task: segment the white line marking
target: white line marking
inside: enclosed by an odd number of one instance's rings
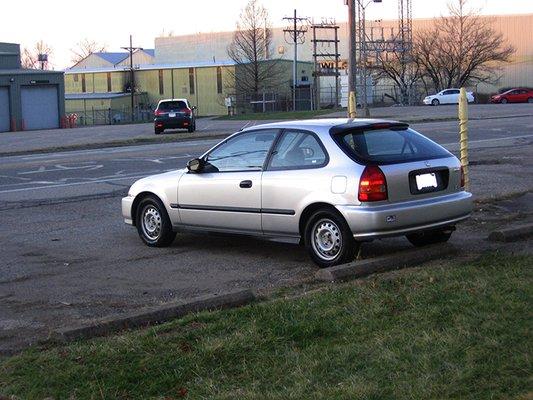
[[[118,178],[105,179],[85,182],[78,182],[66,184],[52,184],[48,186],[32,187],[17,189],[4,190],[0,191],[0,193],[8,193],[26,191],[30,190],[47,189],[52,189],[60,187],[66,187],[84,185],[92,184],[97,183],[104,183],[112,181],[117,181],[129,179],[138,179],[143,178],[150,175],[138,175],[136,176],[126,176]],[[164,173],[164,171],[160,173]]]
[[[469,143],[480,143],[497,141],[508,140],[518,139],[525,138],[533,137],[533,135],[523,135],[519,136],[516,136],[501,138],[486,139],[476,140],[470,140]],[[442,146],[454,145],[458,145],[460,143],[458,142],[454,142],[450,143],[442,144]]]

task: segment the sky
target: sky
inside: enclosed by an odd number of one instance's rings
[[[134,38],[134,45],[153,49],[155,37],[171,33],[175,35],[233,30],[241,10],[249,0],[172,0],[164,2],[132,0],[71,0],[67,1],[49,0],[28,0],[22,1],[2,0],[0,23],[0,42],[20,43],[22,47],[33,47],[37,41],[43,40],[54,49],[50,61],[52,69],[62,69],[71,65],[71,49],[84,38],[105,44],[108,51],[120,51],[120,47],[128,45],[130,33]],[[283,26],[282,18],[297,9],[299,15],[318,18],[333,17],[339,22],[347,21],[347,8],[342,0],[261,0],[269,11],[272,26]],[[520,14],[533,13],[533,0],[469,0],[468,6],[486,15]],[[430,18],[446,14],[448,0],[412,0],[414,18]],[[367,19],[394,19],[397,15],[397,0],[382,0],[382,3],[368,4]]]

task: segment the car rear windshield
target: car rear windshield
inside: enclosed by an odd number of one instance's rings
[[[367,164],[390,164],[417,161],[429,159],[444,158],[452,156],[449,152],[437,144],[415,131],[404,126],[394,128],[367,130],[353,130],[347,131],[334,135],[334,138],[338,144],[348,156],[357,161]]]
[[[164,102],[160,103],[159,107],[159,110],[179,110],[188,108],[186,103],[183,101],[167,101],[169,102]]]

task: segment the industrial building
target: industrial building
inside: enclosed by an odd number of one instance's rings
[[[116,68],[129,66],[131,62],[136,66],[155,63],[155,49],[138,49],[132,53],[132,59],[131,61],[129,52],[98,52],[92,53],[88,56],[74,65],[72,68],[78,69],[91,68]]]
[[[476,88],[479,93],[490,93],[495,92],[500,88],[522,86],[533,86],[533,31],[533,14],[524,14],[522,15],[488,16],[482,16],[497,32],[501,32],[506,40],[515,47],[516,51],[511,62],[503,66],[501,73],[501,78],[495,85],[481,84]],[[216,33],[201,33],[181,36],[159,37],[155,39],[155,59],[157,63],[169,63],[174,62],[178,59],[184,59],[194,62],[204,62],[210,60],[227,58],[226,50],[233,37],[233,32],[220,32]],[[273,28],[273,48],[286,57],[291,57],[292,45],[286,43],[283,28]],[[339,52],[345,66],[348,58],[348,30],[347,23],[343,22],[339,24]],[[413,19],[412,24],[413,33],[434,27],[440,21],[437,17],[429,19]],[[298,47],[299,60],[312,61],[313,47],[309,32],[307,40]],[[368,21],[368,28],[375,27],[381,27],[386,31],[398,26],[398,20]]]
[[[0,132],[56,128],[60,127],[61,119],[65,112],[64,101],[64,80],[62,71],[50,71],[22,69],[20,59],[20,44],[0,43]]]
[[[196,62],[177,62],[162,64],[149,64],[139,65],[134,68],[135,108],[139,110],[154,109],[159,100],[167,98],[187,98],[191,104],[197,106],[197,113],[202,116],[227,114],[228,110],[226,99],[238,97],[239,93],[235,93],[236,81],[239,77],[239,67],[232,61],[211,61]],[[125,98],[130,96],[130,69],[120,65],[104,67],[89,67],[89,59],[81,69],[77,65],[65,71],[66,107],[68,113],[89,114],[118,106],[113,112],[123,114],[125,119],[131,107],[131,102],[126,103]],[[276,95],[290,97],[292,77],[292,60],[279,61],[281,70],[279,86],[276,90]],[[298,81],[300,86],[309,86],[313,65],[309,62],[299,62],[298,67]]]

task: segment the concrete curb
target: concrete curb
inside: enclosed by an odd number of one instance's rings
[[[499,230],[492,231],[488,236],[488,240],[492,241],[505,242],[511,242],[519,240],[533,235],[533,222],[528,224],[518,225],[510,228]]]
[[[216,295],[209,295],[196,298],[190,301],[169,305],[160,306],[130,314],[113,316],[104,319],[92,324],[75,328],[64,328],[53,332],[50,339],[62,342],[67,342],[82,339],[87,339],[99,336],[103,336],[118,331],[158,324],[163,322],[182,317],[188,314],[209,310],[239,307],[250,303],[255,300],[255,296],[253,292],[249,290],[239,290]]]
[[[332,282],[343,281],[363,277],[375,273],[415,266],[428,261],[443,257],[453,255],[457,253],[457,249],[449,244],[439,244],[422,248],[402,251],[391,255],[364,260],[322,269],[316,272],[315,276],[317,280]]]

